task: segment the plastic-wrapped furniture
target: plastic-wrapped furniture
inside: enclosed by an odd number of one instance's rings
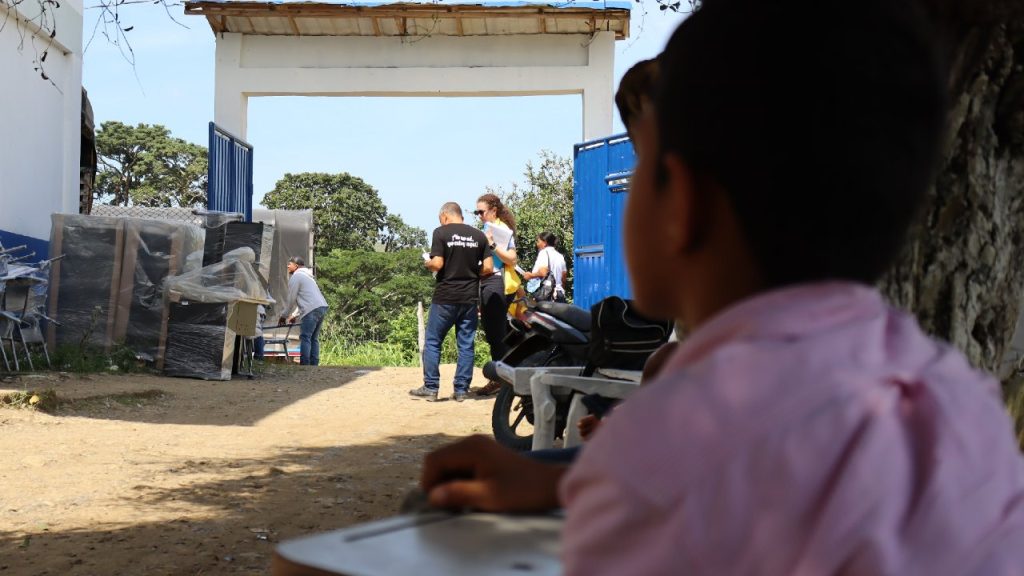
[[[86,345],[109,350],[113,342],[114,325],[121,279],[124,247],[124,223],[126,219],[77,215],[54,214],[51,218],[51,255],[66,254],[66,258],[58,262],[51,268],[49,316],[61,322],[61,329],[51,325],[48,335],[50,347],[55,348],[64,345]]]
[[[166,287],[169,303],[169,318],[164,370],[168,375],[216,380],[229,380],[233,370],[237,339],[255,337],[258,318],[258,306],[268,304],[265,287],[254,265],[252,251],[246,247],[236,251],[223,261],[167,279]]]
[[[162,368],[168,322],[168,310],[164,298],[164,282],[169,277],[183,273],[196,264],[203,245],[203,230],[190,224],[130,218],[125,220],[124,249],[121,258],[122,267],[112,336],[115,342],[125,342],[138,357],[152,364],[158,369]]]
[[[227,322],[231,303],[207,303],[184,300],[170,303],[167,342],[164,360],[164,372],[169,375],[214,380],[227,380],[231,378],[235,339],[235,333],[227,327]]]
[[[59,214],[54,214],[52,218],[51,254],[66,256],[63,260],[54,263],[51,270],[51,292],[49,316],[60,322],[60,327],[51,324],[48,339],[51,347],[63,345],[81,346],[87,345],[108,350],[116,342],[124,342],[140,358],[160,368],[166,340],[168,310],[164,300],[163,283],[169,277],[200,267],[204,234],[200,227],[185,222]]]

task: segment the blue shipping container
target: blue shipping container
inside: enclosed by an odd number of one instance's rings
[[[209,210],[244,214],[246,222],[252,222],[253,172],[253,147],[244,141],[236,137],[210,122],[209,131],[207,206]]]
[[[635,163],[635,156],[631,141],[623,134],[578,144],[574,148],[574,274],[573,298],[576,305],[587,308],[608,296],[615,295],[630,298],[632,294],[626,267],[622,233],[622,224],[629,183]]]

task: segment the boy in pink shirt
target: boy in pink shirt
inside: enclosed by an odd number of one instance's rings
[[[638,155],[626,217],[627,254],[637,303],[649,316],[675,317],[693,329],[654,381],[636,393],[610,416],[569,470],[533,462],[479,436],[429,454],[421,480],[434,505],[515,512],[565,506],[564,561],[567,574],[845,574],[1024,575],[1024,465],[993,378],[971,368],[959,352],[924,335],[911,317],[890,307],[871,285],[899,252],[901,239],[930,181],[942,135],[945,83],[923,18],[905,0],[705,0],[703,7],[681,25],[660,58],[661,80],[654,106],[633,125]]]

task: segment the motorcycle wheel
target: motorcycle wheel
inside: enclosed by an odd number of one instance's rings
[[[534,421],[532,397],[516,395],[512,386],[504,385],[496,396],[492,411],[492,431],[496,441],[505,446],[518,451],[529,451],[532,447],[533,434],[532,425]],[[556,354],[553,358],[549,358],[550,352],[546,350],[530,355],[517,365],[520,367],[557,366],[568,366],[572,363],[561,354]],[[561,437],[564,431],[568,409],[568,403],[558,402],[555,427],[557,437]],[[523,429],[528,427],[524,424],[530,424],[530,429],[527,434]]]

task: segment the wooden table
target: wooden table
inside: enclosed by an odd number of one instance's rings
[[[522,576],[557,575],[561,573],[560,536],[563,520],[561,514],[535,516],[476,513],[454,514],[442,512],[432,512],[427,514],[405,515],[285,542],[277,547],[271,569],[272,576],[396,576],[400,575],[491,576]]]

